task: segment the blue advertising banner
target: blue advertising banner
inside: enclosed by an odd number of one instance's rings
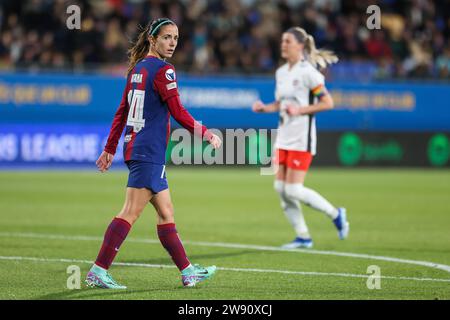
[[[108,125],[84,125],[30,124],[26,126],[5,124],[0,126],[0,168],[69,168],[82,167],[87,169],[96,170],[95,162],[102,151],[106,141],[109,129]],[[320,141],[317,155],[314,160],[314,165],[373,166],[421,166],[450,167],[450,134],[432,133],[366,132],[362,133],[348,132],[319,132],[318,139]],[[236,129],[228,129],[215,132],[222,137],[223,143],[221,151],[214,156],[210,153],[208,143],[194,140],[187,130],[173,130],[166,155],[167,164],[180,165],[212,164],[225,165],[268,165],[272,156],[272,147],[274,130]],[[123,140],[120,140],[114,160],[114,169],[125,168],[123,161]]]
[[[335,82],[326,84],[335,101],[335,109],[318,114],[318,130],[331,131],[347,130],[362,131],[413,131],[417,132],[432,131],[450,131],[450,84],[400,84],[394,83],[372,84]],[[121,99],[126,78],[95,75],[50,75],[0,74],[0,125],[7,123],[12,124],[46,123],[61,124],[65,123],[78,124],[109,124]],[[274,80],[270,78],[263,79],[238,77],[234,78],[203,78],[178,75],[181,99],[191,113],[209,127],[218,128],[276,128],[278,119],[278,114],[253,114],[250,109],[252,103],[259,99],[267,103],[274,100]]]
[[[28,167],[35,168],[44,167],[48,168],[54,165],[58,167],[73,167],[82,166],[96,168],[95,162],[103,149],[110,129],[104,125],[58,125],[54,124],[44,125],[29,124],[25,125],[16,125],[2,124],[0,127],[0,167]],[[123,139],[120,140],[114,162],[123,163],[122,145]]]

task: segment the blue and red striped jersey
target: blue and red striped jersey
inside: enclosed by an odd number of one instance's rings
[[[195,132],[209,138],[211,134],[206,127],[196,122],[180,102],[176,77],[175,68],[170,64],[154,56],[148,56],[135,65],[133,70],[128,74],[127,81],[121,102],[115,115],[107,142],[104,150],[109,153],[115,154],[118,142],[126,124],[124,144],[124,161],[135,160],[159,164],[164,164],[167,145],[170,134],[170,115],[193,134],[196,126],[202,130],[195,129]]]

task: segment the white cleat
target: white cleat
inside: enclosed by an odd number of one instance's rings
[[[285,249],[307,248],[311,248],[313,247],[313,243],[312,239],[306,239],[298,237],[296,237],[292,242],[282,245],[282,248]]]
[[[341,207],[339,208],[338,209],[338,215],[333,221],[338,231],[338,235],[340,240],[344,240],[348,237],[349,229],[349,223],[347,220],[346,213],[346,209],[342,207]]]

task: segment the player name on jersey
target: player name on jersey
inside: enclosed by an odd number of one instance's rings
[[[141,74],[133,74],[131,79],[131,83],[142,83],[142,81],[143,75]]]

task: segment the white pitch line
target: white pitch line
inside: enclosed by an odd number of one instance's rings
[[[187,243],[199,246],[212,246],[230,248],[237,248],[258,250],[265,251],[297,252],[311,254],[327,255],[349,257],[394,262],[398,263],[418,265],[442,270],[450,272],[450,266],[426,261],[411,260],[389,257],[364,254],[341,252],[333,251],[329,251],[306,249],[287,249],[276,247],[266,246],[223,243],[194,242],[186,241]]]
[[[370,275],[361,274],[339,273],[311,272],[282,270],[246,268],[237,268],[217,267],[218,270],[237,272],[269,273],[271,273],[311,276],[328,276],[339,277],[362,278],[368,278]],[[92,264],[94,261],[62,258],[42,258],[34,257],[12,256],[0,256],[0,260],[19,261],[43,262],[50,263],[54,262],[59,263],[73,263]],[[113,265],[118,266],[140,267],[151,268],[176,268],[175,266],[171,265],[136,263],[118,262],[114,262]],[[406,277],[384,276],[380,276],[377,278],[383,279],[404,280],[421,281],[444,282],[450,282],[450,279],[428,278]]]
[[[228,243],[212,242],[184,241],[184,243],[196,246],[217,247],[228,248],[249,249],[263,251],[268,251],[287,252],[313,254],[337,256],[384,261],[399,263],[404,264],[417,265],[450,272],[450,266],[433,262],[414,260],[403,259],[391,257],[353,253],[305,249],[287,249],[271,246],[265,246],[242,244]],[[24,233],[0,232],[0,237],[38,238],[45,239],[73,240],[90,241],[103,241],[102,237],[85,236],[77,235],[71,236],[51,234]],[[143,243],[149,243],[153,244],[160,243],[159,240],[151,239],[127,238],[126,242]]]

